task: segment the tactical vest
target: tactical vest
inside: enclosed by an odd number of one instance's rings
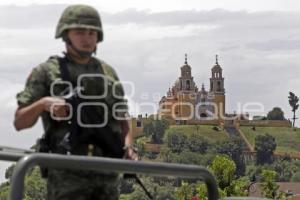
[[[72,96],[72,100],[68,102],[72,105],[73,111],[73,116],[70,120],[62,121],[58,121],[51,119],[51,125],[56,127],[58,129],[63,127],[67,127],[67,134],[61,135],[50,134],[46,131],[45,136],[45,140],[49,147],[49,150],[56,153],[65,153],[68,151],[72,151],[79,144],[92,144],[100,147],[103,151],[105,156],[110,157],[121,158],[124,153],[123,148],[124,142],[121,136],[120,124],[112,117],[112,106],[121,100],[112,95],[114,91],[120,98],[124,93],[121,84],[115,85],[118,79],[112,68],[105,64],[93,58],[103,71],[97,72],[92,74],[92,77],[86,76],[82,77],[83,82],[79,84],[84,88],[81,94],[81,97],[77,96]],[[78,87],[78,82],[71,80],[67,67],[67,63],[71,62],[65,58],[52,57],[51,59],[57,59],[60,67],[61,80],[72,83],[72,88]],[[99,87],[99,80],[97,75],[102,75],[107,78],[105,84],[106,93],[100,98],[90,98],[90,96],[98,96],[98,92],[102,93],[104,88]],[[98,124],[105,121],[103,114],[105,112],[108,123],[102,127],[91,126],[87,127],[86,125]],[[58,87],[52,90],[58,93],[64,91],[65,87]],[[67,149],[61,145],[65,142],[70,144],[70,149]],[[98,105],[107,105],[107,110],[103,110],[101,106],[99,107]],[[80,113],[78,113],[78,108],[81,107]],[[89,106],[92,104],[96,104],[97,106]],[[77,117],[80,116],[80,124]],[[96,91],[95,88],[99,88]],[[67,135],[70,138],[66,138]]]

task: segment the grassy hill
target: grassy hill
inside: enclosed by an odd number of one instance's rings
[[[267,133],[271,135],[275,138],[277,145],[276,151],[289,153],[292,152],[300,152],[300,128],[295,131],[291,128],[285,127],[256,127],[256,131],[252,130],[252,127],[245,126],[241,126],[240,128],[252,146],[254,147],[255,141],[255,137],[258,135],[262,135]]]
[[[168,131],[175,131],[183,133],[188,135],[193,133],[197,133],[204,137],[205,138],[210,142],[215,142],[220,140],[224,140],[229,137],[227,135],[223,130],[218,131],[214,130],[213,129],[214,126],[208,125],[197,125],[199,126],[193,125],[173,125],[169,127]]]

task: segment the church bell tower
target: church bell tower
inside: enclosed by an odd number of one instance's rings
[[[210,92],[213,97],[214,97],[214,101],[212,101],[216,104],[217,112],[215,109],[215,114],[217,114],[220,119],[221,116],[225,116],[225,94],[224,83],[224,79],[222,75],[222,69],[219,64],[218,61],[218,55],[216,55],[216,62],[212,69],[211,69],[210,88]]]

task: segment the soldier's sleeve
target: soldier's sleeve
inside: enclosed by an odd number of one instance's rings
[[[38,100],[44,96],[48,93],[46,83],[46,76],[45,71],[42,67],[41,65],[32,70],[31,74],[28,76],[24,90],[18,93],[16,97],[19,107],[22,107],[27,106]]]
[[[128,112],[128,103],[126,98],[125,97],[125,93],[124,88],[121,81],[119,79],[115,71],[113,69],[115,78],[114,87],[114,96],[116,100],[116,101],[119,106],[115,106],[121,111],[118,115],[122,117],[125,117]]]

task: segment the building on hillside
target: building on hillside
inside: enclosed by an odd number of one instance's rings
[[[241,126],[251,126],[252,128],[259,127],[291,127],[290,121],[284,120],[258,120],[254,118],[254,120],[250,120],[249,113],[225,113],[225,92],[223,72],[218,60],[218,56],[216,56],[216,60],[214,65],[211,69],[211,74],[209,88],[210,89],[206,90],[203,83],[200,90],[197,86],[192,75],[192,67],[188,64],[187,55],[185,55],[184,65],[180,67],[181,73],[173,86],[168,89],[166,96],[163,96],[159,102],[159,108],[157,113],[154,113],[149,116],[145,115],[145,116],[140,115],[137,117],[132,117],[129,121],[130,132],[136,137],[142,135],[144,124],[149,123],[151,120],[163,118],[168,120],[171,125],[179,124],[198,125],[207,125],[225,127],[233,127],[238,128]]]
[[[218,62],[218,56],[216,56],[216,61],[215,65],[211,68],[210,87],[208,91],[205,88],[203,83],[200,91],[195,83],[191,71],[192,69],[187,60],[187,56],[185,53],[185,60],[184,65],[180,68],[181,72],[180,77],[176,80],[174,85],[168,90],[167,95],[162,97],[159,103],[159,108],[158,115],[163,118],[172,119],[176,120],[178,124],[179,123],[184,123],[188,120],[215,119],[219,119],[223,116],[225,116],[225,97],[224,78],[222,74],[222,69]]]

